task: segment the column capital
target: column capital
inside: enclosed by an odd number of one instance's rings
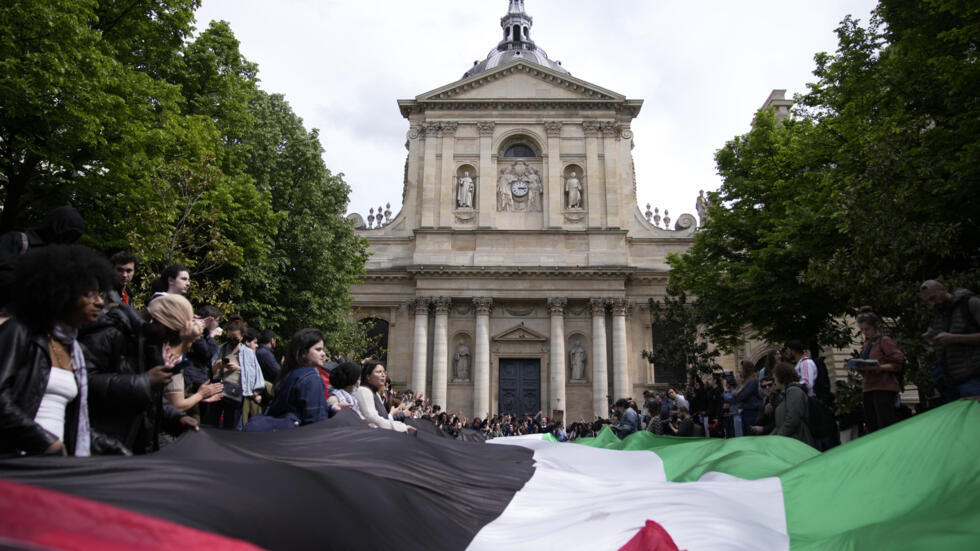
[[[590,304],[591,312],[593,316],[604,316],[606,312],[609,303],[609,299],[604,297],[599,297],[590,299]]]
[[[550,297],[547,301],[549,311],[551,315],[563,315],[564,311],[567,306],[567,297]]]
[[[628,316],[631,312],[632,308],[632,304],[627,298],[614,298],[610,300],[613,315]]]
[[[411,124],[408,131],[407,137],[409,140],[413,140],[419,138],[419,137],[423,131],[423,127],[418,124]]]
[[[614,123],[608,122],[604,122],[600,124],[602,133],[606,137],[610,137],[614,138],[618,140],[620,136],[620,131],[619,127]]]
[[[426,138],[436,138],[441,137],[440,130],[440,123],[436,122],[425,122],[422,126],[423,133]]]
[[[451,307],[451,299],[452,298],[448,297],[441,296],[433,300],[434,307],[437,314],[448,314]]]
[[[480,136],[491,137],[493,134],[495,127],[495,121],[480,121],[476,123]]]
[[[559,121],[549,121],[544,123],[545,130],[548,137],[559,137],[561,128],[563,123]]]
[[[440,129],[443,137],[454,137],[456,133],[458,126],[458,122],[442,122],[440,125]]]
[[[409,303],[410,307],[414,308],[415,314],[428,314],[431,301],[430,297],[423,297],[419,296],[421,297],[416,297]]]
[[[488,315],[491,313],[493,305],[493,299],[489,297],[474,297],[472,301],[475,307],[477,315]]]
[[[593,121],[589,120],[582,123],[584,131],[586,137],[598,137],[600,130],[600,123],[597,121]]]

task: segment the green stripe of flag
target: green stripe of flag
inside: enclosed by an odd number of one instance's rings
[[[778,477],[782,482],[787,524],[792,550],[935,549],[980,549],[980,402],[959,401],[914,417],[821,454],[796,440],[779,437],[747,437],[724,440],[718,439],[661,437],[643,431],[620,441],[608,428],[596,437],[576,440],[580,444],[611,449],[650,450],[662,458],[668,480],[679,482],[696,481],[706,472],[720,472],[745,479]]]

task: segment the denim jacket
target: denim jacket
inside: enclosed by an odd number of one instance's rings
[[[304,367],[293,370],[289,375],[270,405],[267,415],[275,417],[282,417],[290,413],[294,414],[303,425],[328,419],[328,407],[325,397],[324,388],[316,367]]]

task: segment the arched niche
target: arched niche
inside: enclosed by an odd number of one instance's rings
[[[562,171],[563,193],[563,208],[566,210],[585,210],[587,193],[586,192],[586,181],[583,168],[577,164],[567,164]]]
[[[474,350],[472,336],[466,332],[457,332],[453,336],[449,343],[450,361],[450,376],[449,378],[451,382],[463,383],[472,381],[473,355]]]
[[[567,374],[569,383],[583,383],[589,380],[590,350],[588,337],[584,333],[577,331],[573,331],[566,336],[566,359],[568,372]]]
[[[473,165],[465,163],[457,167],[454,191],[455,208],[459,210],[473,210],[477,209],[478,194],[477,191],[478,181],[476,169]]]

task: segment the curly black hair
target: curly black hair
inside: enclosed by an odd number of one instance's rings
[[[61,319],[72,305],[81,297],[92,291],[104,292],[112,288],[114,277],[112,266],[104,256],[92,249],[81,245],[49,245],[30,250],[18,259],[13,282],[11,310],[18,320],[35,331],[47,331],[55,321]]]

